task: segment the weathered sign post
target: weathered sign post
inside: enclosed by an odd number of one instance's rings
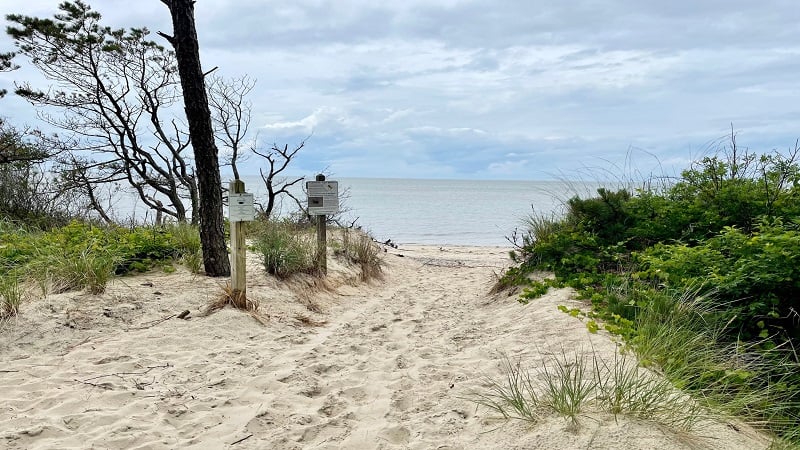
[[[255,210],[253,204],[253,193],[245,193],[245,183],[239,179],[229,182],[229,213],[231,248],[231,286],[233,299],[237,301],[244,301],[246,297],[246,255],[245,222],[255,220]]]
[[[339,208],[338,181],[326,181],[324,175],[318,174],[315,181],[310,181],[306,183],[306,187],[308,195],[308,213],[313,216],[317,216],[317,246],[316,261],[318,266],[323,273],[327,273],[327,250],[326,229],[327,215],[332,215],[337,213]]]

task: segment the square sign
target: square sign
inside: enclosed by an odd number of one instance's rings
[[[235,222],[252,221],[255,219],[254,198],[253,193],[229,193],[229,218],[230,222]]]
[[[308,211],[310,215],[332,215],[337,213],[339,209],[338,181],[308,181],[306,184],[308,195]]]

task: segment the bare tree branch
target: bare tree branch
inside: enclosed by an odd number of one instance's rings
[[[299,205],[300,203],[288,189],[303,180],[305,177],[300,177],[278,178],[284,171],[295,156],[305,145],[305,139],[292,149],[290,151],[287,143],[282,149],[275,144],[267,151],[260,151],[255,148],[251,149],[253,153],[265,159],[268,165],[265,172],[264,168],[259,168],[261,177],[267,191],[267,202],[266,207],[262,205],[260,213],[263,217],[268,218],[272,215],[276,202],[277,198],[282,195],[286,195],[294,199]]]
[[[160,213],[182,221],[187,220],[189,209],[193,212],[192,220],[197,220],[197,185],[194,179],[193,162],[187,150],[190,144],[183,129],[176,126],[177,101],[181,99],[174,53],[148,40],[148,29],[115,30],[100,25],[101,16],[84,3],[79,1],[61,3],[62,13],[49,20],[10,14],[9,19],[15,26],[8,27],[8,32],[18,46],[20,55],[26,56],[53,85],[45,90],[35,89],[27,83],[17,86],[16,92],[34,105],[48,109],[40,110],[40,119],[72,134],[66,166],[81,176],[75,182],[88,195],[91,191],[85,186],[123,180],[145,205]],[[88,152],[95,165],[75,165],[88,159],[80,155]],[[189,208],[184,203],[184,199],[190,199]],[[95,203],[89,194],[90,203]]]

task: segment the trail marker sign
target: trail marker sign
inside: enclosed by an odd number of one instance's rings
[[[308,181],[306,185],[308,196],[308,213],[311,215],[335,215],[339,210],[339,202],[338,181],[326,181]]]

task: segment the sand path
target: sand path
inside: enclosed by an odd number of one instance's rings
[[[251,276],[250,296],[258,297],[272,319],[266,327],[238,311],[226,309],[208,317],[160,320],[186,308],[196,313],[218,289],[215,281],[183,274],[148,275],[119,282],[100,298],[81,294],[63,294],[29,305],[30,312],[0,329],[3,366],[0,370],[0,448],[51,448],[418,449],[569,448],[765,448],[766,441],[745,428],[710,423],[694,434],[676,433],[650,423],[589,414],[575,431],[564,419],[552,416],[536,424],[492,419],[494,414],[467,400],[473,391],[485,391],[486,378],[500,379],[501,352],[534,367],[555,352],[590,351],[612,358],[616,345],[604,333],[590,334],[581,321],[558,311],[557,305],[575,306],[568,290],[557,290],[524,307],[512,299],[486,295],[495,273],[507,264],[506,249],[490,248],[412,246],[387,252],[385,282],[354,286],[343,284],[333,293],[318,293],[314,301],[323,312],[309,313],[300,296],[262,275]],[[326,324],[313,327],[302,326],[293,318],[301,315]]]

